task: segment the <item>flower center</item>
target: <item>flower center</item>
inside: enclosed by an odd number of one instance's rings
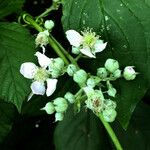
[[[87,28],[83,33],[82,31],[83,37],[83,47],[88,47],[92,48],[96,42],[98,40],[99,36],[97,36],[95,32],[92,32],[92,29]]]
[[[35,80],[38,81],[46,81],[47,77],[48,79],[48,74],[47,70],[46,70],[43,68],[39,68],[36,73],[34,77]]]
[[[96,98],[94,99],[93,99],[92,103],[94,111],[97,112],[101,112],[103,105],[101,104],[103,104],[101,99],[100,101],[100,98]]]

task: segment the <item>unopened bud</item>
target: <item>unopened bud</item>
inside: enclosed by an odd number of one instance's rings
[[[129,66],[125,67],[123,74],[123,77],[127,80],[131,80],[135,79],[137,73],[135,71],[132,66]]]
[[[104,120],[107,122],[113,122],[115,119],[117,115],[117,111],[116,113],[115,109],[106,109],[102,112]]]
[[[78,70],[73,76],[73,80],[80,85],[82,85],[86,83],[87,77],[87,73],[82,69]]]
[[[73,45],[72,49],[72,53],[78,55],[80,53],[80,49],[78,47],[74,47]]]
[[[56,114],[55,112],[55,122],[60,121],[62,121],[64,117],[64,114],[62,113],[57,112]]]
[[[106,110],[107,109],[116,109],[117,104],[116,103],[116,102],[109,99],[106,99],[104,102]]]
[[[48,102],[45,106],[45,107],[40,110],[45,110],[47,114],[52,114],[56,111],[55,110],[54,106],[52,102]]]
[[[117,69],[114,73],[113,71],[113,77],[116,78],[116,79],[121,77],[121,70]]]
[[[47,30],[51,30],[54,26],[54,22],[51,20],[46,20],[44,24],[44,26]]]
[[[87,86],[94,88],[100,81],[100,78],[96,76],[91,76],[87,81]]]
[[[111,59],[107,59],[105,63],[105,68],[112,73],[116,71],[119,67],[119,64],[117,60]]]
[[[75,97],[71,92],[67,92],[64,97],[64,98],[68,100],[71,104],[75,102]]]
[[[69,66],[68,64],[67,71],[67,72],[69,76],[73,76],[76,71],[77,71],[77,67],[75,65],[71,64]]]
[[[105,69],[107,68],[101,67],[97,69],[97,76],[101,78],[102,79],[106,78],[108,74],[107,70]]]
[[[66,111],[68,107],[68,103],[67,103],[66,99],[59,97],[55,99],[53,103],[55,106],[55,108],[56,112],[60,112],[61,113]]]

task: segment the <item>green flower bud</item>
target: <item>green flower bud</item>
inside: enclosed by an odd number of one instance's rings
[[[106,69],[107,68],[101,67],[97,69],[97,76],[101,78],[102,79],[106,78],[108,75],[108,73]]]
[[[117,115],[117,111],[116,113],[115,109],[105,109],[102,113],[103,117],[106,122],[113,122],[115,119]]]
[[[77,71],[77,67],[75,65],[71,64],[69,66],[68,64],[67,71],[67,72],[69,76],[73,76],[76,71]]]
[[[62,121],[64,117],[64,114],[62,113],[57,112],[56,114],[55,112],[55,122],[60,121]]]
[[[71,104],[75,102],[75,97],[71,92],[67,92],[64,97],[64,98],[68,100]]]
[[[51,20],[46,20],[44,24],[44,26],[47,30],[51,30],[54,26],[54,22]]]
[[[45,107],[40,110],[45,110],[47,114],[53,114],[55,112],[55,108],[52,102],[48,102],[45,106]]]
[[[57,69],[62,70],[63,69],[65,64],[64,63],[64,62],[62,58],[58,58],[54,59],[54,65]]]
[[[135,71],[132,66],[129,66],[125,67],[123,74],[123,77],[127,80],[134,80],[136,76],[137,73]]]
[[[115,88],[110,88],[107,92],[109,96],[115,97],[115,96],[117,92]]]
[[[68,103],[67,103],[66,99],[59,97],[55,99],[53,103],[55,106],[55,108],[56,112],[60,112],[61,113],[66,111],[68,107]]]
[[[116,109],[117,104],[115,104],[117,103],[109,99],[108,99],[104,101],[105,107],[107,109]]]
[[[87,86],[94,88],[100,81],[100,78],[95,76],[91,76],[87,81]]]
[[[119,64],[117,60],[111,59],[107,59],[105,63],[105,68],[112,73],[116,71],[119,67]]]
[[[52,76],[52,78],[58,78],[61,74],[62,76],[62,73],[64,69],[64,62],[61,58],[57,58],[53,60],[51,64],[50,62],[49,69],[49,70]]]
[[[57,69],[51,71],[52,78],[58,78],[61,74],[61,72]]]
[[[109,96],[115,97],[115,96],[117,92],[115,88],[113,86],[109,81],[107,81],[107,85],[108,91],[107,92]]]
[[[72,46],[72,53],[78,55],[80,53],[80,49],[77,47]]]
[[[87,77],[87,73],[83,70],[81,69],[77,71],[73,76],[73,80],[77,83],[82,86],[82,85],[86,83]]]
[[[113,72],[113,77],[116,78],[120,78],[121,76],[121,70],[117,69],[117,70]]]

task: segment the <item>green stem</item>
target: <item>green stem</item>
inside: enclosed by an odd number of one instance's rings
[[[75,98],[78,98],[80,95],[81,97],[81,95],[83,91],[82,87],[75,95]]]
[[[52,6],[49,8],[45,10],[47,11],[45,11],[41,14],[38,16],[36,17],[38,18],[42,18],[47,16],[51,11],[55,10],[56,9]]]
[[[22,15],[24,22],[26,22],[28,24],[33,26],[37,31],[42,32],[43,30],[43,28],[38,25],[29,14],[24,14]]]
[[[116,135],[115,134],[115,133],[111,127],[108,122],[105,121],[102,115],[103,114],[99,114],[98,116],[103,124],[109,135],[115,146],[117,150],[123,150],[123,149]]]
[[[51,11],[56,10],[59,8],[60,3],[54,2],[53,2],[52,6],[51,6],[44,11],[43,13],[36,17],[37,19],[42,18],[48,16]]]
[[[52,47],[59,57],[61,57],[65,63],[66,64],[67,64],[68,66],[69,62],[66,58],[64,54],[63,54],[58,46],[55,42],[50,36],[49,39],[49,43],[51,47]],[[30,15],[26,14],[24,14],[23,17],[24,21],[29,24],[33,26],[37,31],[42,32],[43,30],[43,28],[36,23]]]

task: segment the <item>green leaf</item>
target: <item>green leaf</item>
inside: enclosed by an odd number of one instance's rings
[[[122,145],[125,150],[134,150],[132,149],[141,150],[148,150],[150,149],[150,145],[149,141],[150,137],[150,118],[149,120],[150,112],[150,106],[147,105],[142,102],[136,107],[135,111],[132,116],[130,124],[127,130],[125,132],[119,125],[115,124],[114,127],[115,131],[119,138]]]
[[[35,54],[34,47],[34,41],[32,37],[30,36],[29,32],[20,25],[16,23],[0,23],[0,73],[1,71],[0,78],[0,97],[6,101],[9,102],[13,103],[18,109],[20,112],[22,103],[30,92],[30,84],[29,80],[24,78],[20,73],[20,67],[22,63],[32,61],[34,60],[34,52]]]
[[[108,46],[104,51],[97,55],[97,59],[88,61],[84,59],[84,66],[82,62],[82,67],[86,67],[89,71],[96,72],[96,68],[104,65],[104,61],[108,58],[112,58],[117,59],[120,63],[121,69],[128,65],[135,66],[136,71],[140,73],[134,81],[128,81],[122,80],[116,84],[117,86],[118,94],[116,99],[118,103],[117,110],[118,108],[118,118],[124,128],[127,128],[130,118],[137,104],[141,99],[144,95],[149,85],[150,75],[149,77],[150,51],[149,49],[150,45],[150,20],[148,19],[150,15],[150,8],[148,1],[134,0],[116,0],[112,1],[108,0],[93,0],[95,1],[87,0],[65,0],[63,6],[63,16],[62,20],[63,26],[65,31],[69,29],[74,29],[80,31],[87,27],[93,28],[101,37],[103,39],[108,42]]]
[[[2,143],[2,142],[7,135],[10,131],[11,130],[14,119],[15,115],[16,117],[16,112],[17,112],[15,108],[12,104],[9,104],[5,102],[0,101],[0,143]]]
[[[71,108],[65,115],[65,116],[64,120],[57,125],[57,128],[56,128],[54,137],[56,150],[102,150],[105,146],[105,150],[109,150],[112,149],[108,142],[108,140],[105,135],[107,135],[106,134],[101,125],[99,121],[91,111],[82,110],[80,113],[74,116],[73,110],[72,106]]]
[[[14,12],[18,12],[21,8],[23,6],[24,0],[0,0],[0,19]]]

